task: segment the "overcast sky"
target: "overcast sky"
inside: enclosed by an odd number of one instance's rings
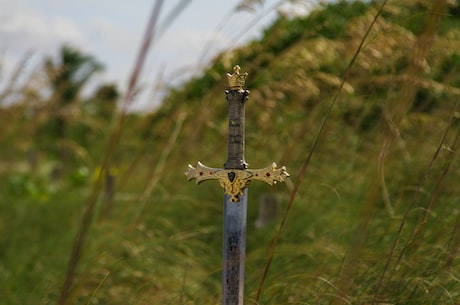
[[[38,66],[45,55],[55,55],[60,47],[66,42],[84,52],[92,55],[105,65],[105,72],[97,76],[93,81],[93,85],[105,82],[116,82],[123,91],[131,71],[149,18],[155,1],[136,0],[0,0],[0,54],[2,75],[11,70],[27,51],[34,52],[28,66]],[[260,36],[262,29],[271,23],[277,15],[276,7],[282,2],[278,0],[252,1],[258,3],[256,11],[241,10],[235,13],[235,9],[243,0],[188,0],[166,0],[163,4],[158,25],[168,26],[158,38],[150,51],[141,81],[146,87],[153,87],[159,74],[165,82],[177,80],[183,68],[196,69],[202,54],[208,54],[201,63],[205,64],[220,51],[230,47],[236,42],[240,44]],[[166,17],[180,4],[182,9],[175,20],[169,25]],[[149,107],[156,103],[145,98],[137,106]],[[314,1],[304,0],[307,8]],[[299,13],[303,13],[300,6],[295,8]],[[211,48],[206,47],[212,41]]]

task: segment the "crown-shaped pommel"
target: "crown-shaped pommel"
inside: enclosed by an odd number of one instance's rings
[[[229,88],[232,90],[240,90],[244,88],[246,78],[248,75],[247,71],[246,73],[240,74],[241,69],[239,65],[235,65],[233,69],[235,73],[231,74],[227,73],[227,80],[228,78]]]

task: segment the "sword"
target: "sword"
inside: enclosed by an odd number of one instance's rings
[[[272,185],[286,180],[289,175],[284,166],[277,168],[276,162],[266,168],[250,170],[244,158],[245,130],[245,103],[249,97],[249,90],[243,90],[248,73],[240,74],[241,68],[236,64],[233,74],[227,73],[229,88],[225,92],[228,103],[228,157],[223,169],[208,167],[198,161],[195,167],[189,164],[185,174],[189,181],[195,179],[197,184],[207,180],[217,180],[224,189],[224,217],[222,271],[222,305],[243,305],[244,289],[244,279],[246,244],[247,210],[248,192],[247,187],[252,180],[258,180]]]

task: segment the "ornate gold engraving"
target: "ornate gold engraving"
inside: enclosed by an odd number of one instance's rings
[[[276,163],[272,163],[272,165],[262,169],[250,170],[241,170],[227,169],[229,170],[208,167],[199,162],[198,161],[196,168],[189,164],[185,174],[189,181],[195,179],[197,184],[198,184],[206,180],[218,180],[220,184],[224,189],[226,194],[229,195],[232,202],[239,202],[239,195],[243,195],[244,188],[248,186],[251,180],[259,180],[271,185],[275,184],[278,182],[284,182],[289,175],[287,172],[285,167],[277,168]]]
[[[226,174],[219,178],[219,182],[221,186],[225,189],[225,193],[230,196],[230,201],[235,202],[239,202],[239,196],[244,194],[244,190],[248,185],[250,181],[249,179],[250,175],[249,173],[242,170],[223,170],[222,172]],[[230,181],[229,174],[235,174],[234,178]]]
[[[233,69],[234,69],[234,73],[232,74],[226,73],[230,90],[240,90],[244,88],[246,78],[249,74],[246,72],[242,74],[239,73],[241,69],[239,65],[235,65]]]
[[[271,185],[275,184],[278,182],[284,182],[289,175],[286,170],[285,166],[280,167],[282,168],[277,168],[277,166],[275,162],[273,162],[272,165],[262,169],[250,170],[249,171],[251,172],[252,176],[251,175],[251,180],[259,180]]]

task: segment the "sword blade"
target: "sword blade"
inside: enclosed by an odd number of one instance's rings
[[[222,305],[243,305],[244,289],[244,281],[246,245],[247,209],[247,188],[245,188],[243,195],[239,195],[239,202],[232,202],[229,195],[224,195],[224,221],[223,244],[222,301]]]

